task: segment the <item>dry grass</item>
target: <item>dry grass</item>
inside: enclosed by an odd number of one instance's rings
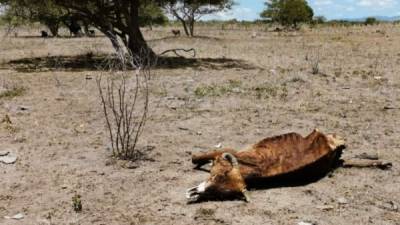
[[[26,92],[26,88],[25,88],[21,86],[14,86],[10,88],[8,88],[0,93],[0,99],[3,98],[12,98],[16,97],[21,96]]]
[[[20,29],[20,38],[4,38],[0,45],[0,80],[22,82],[29,92],[12,98],[0,98],[0,115],[9,115],[17,131],[0,130],[1,148],[13,150],[20,157],[15,165],[8,166],[0,164],[1,175],[0,186],[0,224],[17,224],[2,217],[22,212],[26,214],[23,224],[275,224],[296,224],[301,221],[314,221],[320,224],[396,224],[400,219],[399,213],[393,205],[399,206],[400,164],[399,142],[400,124],[400,81],[399,77],[400,27],[391,25],[332,28],[328,27],[291,33],[265,32],[265,27],[249,27],[245,30],[223,30],[219,27],[199,27],[197,38],[174,37],[168,28],[158,28],[153,31],[145,31],[146,38],[157,53],[172,48],[196,48],[199,59],[162,59],[151,81],[151,104],[155,111],[151,114],[139,145],[145,149],[149,149],[148,160],[140,162],[138,169],[130,170],[126,162],[110,160],[109,142],[104,127],[95,79],[100,72],[106,76],[114,75],[96,67],[112,50],[110,43],[102,37],[45,39],[33,37],[40,29]],[[345,136],[349,147],[343,157],[348,158],[364,152],[377,153],[381,158],[394,162],[392,171],[341,169],[334,172],[333,176],[305,186],[295,187],[277,187],[250,191],[252,202],[247,204],[238,201],[208,202],[196,205],[185,205],[184,190],[204,180],[208,175],[191,169],[190,154],[212,148],[220,142],[225,147],[240,148],[271,135],[294,131],[305,134],[316,127],[326,132],[335,132]],[[81,195],[82,212],[76,214],[71,204],[71,197]],[[318,73],[314,74],[308,58],[318,51]],[[349,204],[338,204],[337,199],[345,197]],[[251,38],[252,31],[257,31],[257,38]],[[18,110],[22,104],[29,110]]]

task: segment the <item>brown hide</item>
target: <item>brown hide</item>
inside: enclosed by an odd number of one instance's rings
[[[340,155],[338,151],[340,146],[344,146],[344,141],[334,135],[325,135],[316,130],[305,138],[296,133],[290,133],[265,139],[254,145],[249,149],[237,152],[232,149],[224,149],[217,151],[213,151],[192,157],[192,162],[200,166],[220,156],[223,152],[228,152],[234,155],[238,160],[240,167],[240,172],[244,179],[259,178],[266,178],[291,173],[299,170],[314,163],[318,163],[319,167],[319,172],[327,172],[332,169],[333,165]]]

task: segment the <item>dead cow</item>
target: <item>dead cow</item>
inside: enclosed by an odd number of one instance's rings
[[[178,30],[172,29],[171,32],[172,32],[174,36],[180,36],[180,30],[176,29]]]
[[[186,196],[190,202],[194,202],[200,199],[212,197],[227,198],[234,198],[241,197],[249,201],[246,187],[246,183],[252,180],[275,177],[279,175],[298,173],[298,176],[319,176],[324,175],[333,169],[338,164],[345,142],[339,137],[335,135],[325,135],[317,130],[315,130],[305,138],[296,133],[290,133],[265,139],[254,145],[249,149],[238,152],[232,149],[227,149],[217,150],[198,155],[192,156],[192,162],[199,167],[212,161],[213,165],[210,172],[211,176],[204,182],[197,186],[187,190]],[[300,174],[303,169],[312,167],[304,174]]]

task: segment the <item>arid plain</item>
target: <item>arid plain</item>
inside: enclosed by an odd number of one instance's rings
[[[367,26],[304,28],[297,32],[281,33],[269,31],[262,26],[236,27],[222,30],[218,27],[199,27],[196,38],[173,37],[168,27],[144,31],[146,38],[157,53],[172,48],[196,48],[197,55],[194,59],[188,54],[186,58],[160,59],[160,65],[152,70],[150,116],[139,144],[147,153],[145,160],[133,164],[112,159],[96,82],[96,76],[116,76],[120,73],[98,69],[105,56],[114,52],[110,43],[105,37],[87,38],[39,38],[40,28],[18,29],[18,36],[2,37],[0,45],[0,91],[15,90],[14,94],[0,96],[0,150],[10,151],[19,157],[13,165],[0,164],[0,224],[211,224],[297,224],[302,221],[322,225],[355,224],[399,225],[400,219],[400,25],[385,24],[375,26]],[[215,148],[216,145],[241,149],[266,137],[289,132],[296,132],[306,135],[315,128],[327,133],[338,133],[346,139],[347,148],[342,157],[348,160],[362,153],[377,154],[380,159],[393,162],[391,170],[340,168],[317,182],[302,186],[273,185],[269,188],[250,190],[251,202],[235,201],[215,201],[192,204],[186,204],[185,190],[207,179],[208,173],[192,169],[191,154]],[[72,197],[76,194],[81,195],[83,210],[77,214],[72,207]],[[23,220],[4,219],[23,212]]]

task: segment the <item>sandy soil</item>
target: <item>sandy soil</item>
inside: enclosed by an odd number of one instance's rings
[[[0,129],[1,150],[8,150],[20,157],[14,165],[0,164],[0,224],[213,224],[295,224],[305,221],[321,225],[354,224],[368,224],[391,225],[400,224],[400,140],[400,74],[400,28],[390,25],[372,27],[326,28],[286,34],[266,32],[256,26],[258,37],[251,39],[252,30],[232,30],[200,29],[201,38],[172,38],[167,28],[145,33],[156,52],[175,47],[196,47],[198,60],[183,60],[155,69],[151,84],[152,100],[152,113],[139,145],[150,149],[147,160],[138,162],[139,168],[126,169],[126,162],[111,160],[109,144],[94,77],[100,74],[113,75],[96,69],[97,57],[113,51],[105,38],[75,38],[43,39],[36,37],[25,37],[39,32],[21,30],[19,38],[4,38],[0,45],[0,81],[3,89],[15,86],[25,87],[26,91],[21,96],[0,99],[0,117],[9,116],[13,124],[2,123]],[[331,176],[305,186],[289,187],[281,186],[249,191],[252,202],[232,201],[214,201],[188,205],[184,195],[186,188],[196,185],[208,177],[207,173],[193,169],[190,160],[191,154],[211,149],[220,142],[225,147],[240,149],[266,137],[294,131],[305,135],[316,127],[325,132],[332,132],[345,136],[348,146],[343,158],[348,159],[362,153],[378,154],[380,158],[394,163],[392,170],[338,168]],[[83,211],[77,214],[72,207],[72,198],[76,193],[82,196]],[[21,221],[3,218],[23,212],[24,217]],[[312,75],[312,64],[319,64],[319,72]]]

